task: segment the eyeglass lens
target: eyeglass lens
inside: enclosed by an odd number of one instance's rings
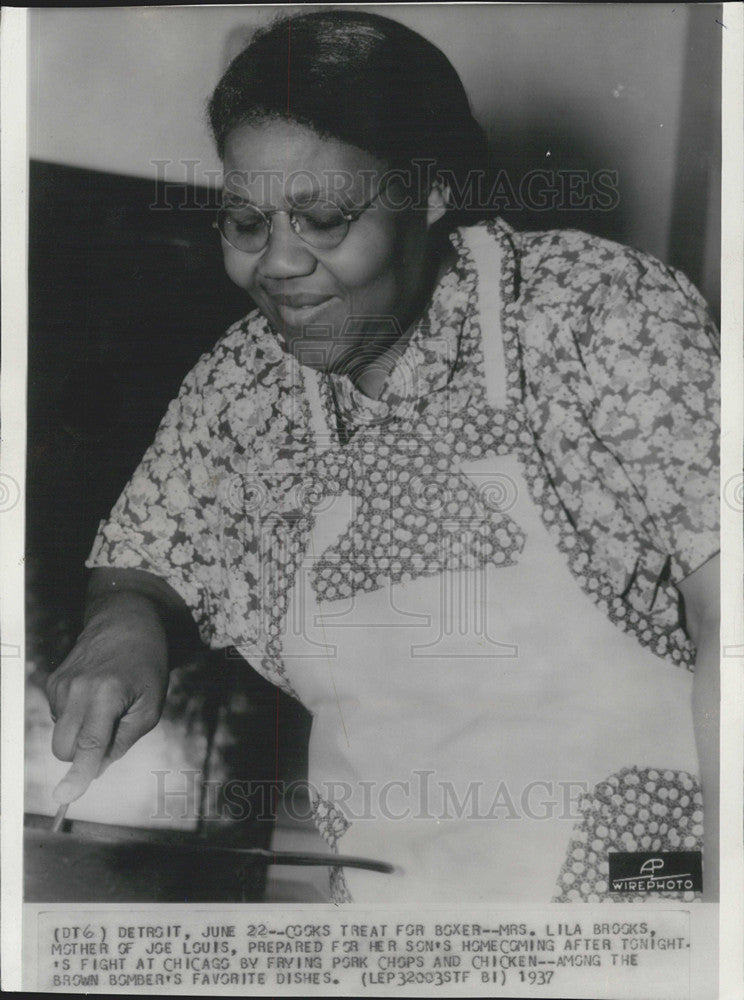
[[[329,249],[338,245],[347,235],[349,224],[338,205],[328,202],[317,202],[307,209],[291,211],[290,217],[295,232],[308,244],[318,249]],[[268,242],[271,223],[269,217],[253,206],[245,204],[239,206],[227,206],[219,212],[219,228],[226,240],[234,247],[244,252],[259,252]]]

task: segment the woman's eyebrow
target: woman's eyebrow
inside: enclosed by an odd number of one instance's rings
[[[353,205],[353,200],[350,196],[350,192],[348,188],[342,190],[320,183],[315,183],[310,188],[295,192],[290,191],[287,195],[287,203],[301,207],[304,202],[315,200],[333,203],[342,208]]]
[[[372,171],[323,170],[318,172],[303,169],[288,174],[282,171],[240,170],[232,169],[225,172],[222,191],[224,197],[226,190],[236,205],[250,205],[264,211],[272,211],[280,201],[289,206],[301,209],[306,202],[314,200],[331,202],[342,209],[352,209],[366,200],[367,182]],[[255,200],[248,194],[250,188],[256,195]],[[300,177],[305,184],[310,181],[308,186],[300,187]]]
[[[321,188],[315,188],[291,195],[286,198],[286,204],[292,207],[302,208],[307,202],[322,201],[337,204],[341,207],[346,207],[346,200],[338,196],[337,192],[327,191]],[[254,200],[248,195],[238,195],[228,190],[222,189],[223,201],[233,207],[250,206],[265,211],[272,211],[276,209],[274,205],[262,201]]]
[[[328,176],[311,177],[310,172],[302,172],[304,180],[312,182],[309,186],[292,188],[292,179],[284,177],[278,172],[267,175],[258,172],[244,171],[232,171],[227,184],[223,184],[222,190],[223,206],[237,208],[250,206],[267,213],[285,208],[300,211],[318,202],[326,202],[334,205],[343,211],[353,210],[368,200],[366,190],[365,177],[343,172],[329,172]]]

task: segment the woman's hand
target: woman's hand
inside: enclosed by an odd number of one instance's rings
[[[72,762],[72,766],[53,792],[59,803],[70,802],[80,797],[108,764],[118,759],[141,737],[153,728],[159,720],[168,687],[168,654],[165,628],[154,604],[149,598],[129,591],[109,596],[89,620],[72,651],[48,682],[47,691],[55,724],[52,743],[53,752],[59,759]]]
[[[85,627],[71,653],[49,679],[47,691],[55,725],[52,744],[54,754],[61,760],[72,761],[72,766],[53,793],[59,803],[72,802],[85,792],[92,780],[159,722],[168,687],[169,666],[186,650],[198,642],[195,625],[183,600],[168,584],[151,574],[140,570],[94,569],[89,585]]]

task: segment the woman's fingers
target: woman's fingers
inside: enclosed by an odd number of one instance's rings
[[[86,713],[86,704],[81,700],[70,700],[63,711],[55,721],[52,738],[52,749],[54,756],[61,760],[71,761],[74,757],[78,735]]]
[[[168,680],[166,635],[158,614],[147,597],[138,603],[136,595],[116,595],[99,615],[91,618],[71,653],[48,681],[47,688],[52,715],[55,721],[52,743],[54,755],[73,764],[52,794],[58,803],[70,803],[82,795],[94,779],[100,775],[106,762],[120,757],[142,736],[157,724],[167,690]]]
[[[139,739],[152,729],[159,720],[159,713],[139,711],[135,707],[123,717],[116,728],[113,740],[109,746],[99,772],[99,777],[107,770],[109,766],[123,757]]]
[[[82,714],[76,700],[70,699],[64,713],[55,726],[54,753],[64,759],[72,759],[72,766],[54,790],[53,797],[59,803],[69,803],[80,797],[100,772],[103,761],[111,744],[119,721],[125,709],[120,699],[112,696],[111,692],[101,691],[97,696],[89,700]]]
[[[72,765],[65,776],[53,791],[53,798],[60,803],[69,803],[80,797],[100,771],[101,765],[111,738],[115,721],[113,717],[89,713],[84,720],[78,732]]]

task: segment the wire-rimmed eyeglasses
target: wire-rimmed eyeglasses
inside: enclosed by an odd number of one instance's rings
[[[383,181],[374,196],[362,205],[351,210],[346,210],[336,203],[322,199],[314,200],[305,207],[294,207],[289,210],[273,210],[265,212],[250,203],[238,200],[221,208],[213,225],[231,247],[245,253],[257,253],[263,250],[268,243],[272,229],[273,215],[287,213],[293,232],[308,245],[316,249],[327,250],[337,247],[347,236],[351,223],[357,220],[382,194],[387,184]]]

